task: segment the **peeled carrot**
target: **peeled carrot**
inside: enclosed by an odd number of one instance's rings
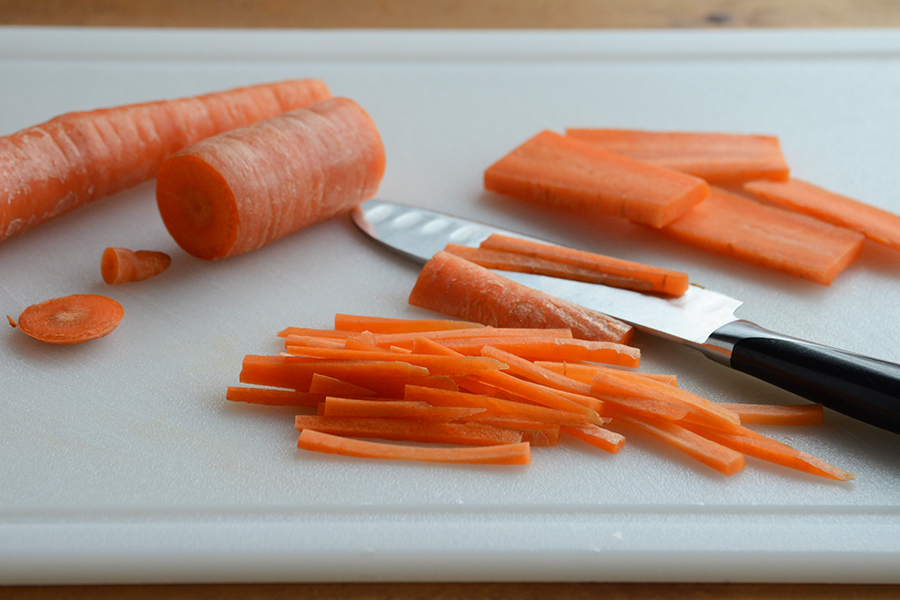
[[[516,148],[487,169],[484,174],[485,189],[521,199],[555,207],[564,206],[580,210],[593,210],[627,219],[653,227],[662,227],[708,196],[708,186],[705,181],[691,175],[645,163],[605,151],[585,142],[549,131],[543,131]]]
[[[334,319],[335,331],[362,332],[366,331],[374,333],[393,334],[431,332],[462,329],[483,328],[483,324],[456,320],[428,319],[406,319],[344,314],[338,312]]]
[[[854,261],[860,254],[864,237],[859,233],[831,225],[810,217],[772,206],[767,206],[748,198],[713,187],[709,199],[697,206],[669,225],[659,230],[670,237],[703,249],[774,269],[824,285],[830,285],[836,276]]]
[[[199,258],[214,259],[240,254],[259,248],[284,236],[348,210],[374,195],[381,181],[385,166],[385,152],[378,130],[367,113],[357,103],[345,98],[331,99],[204,140],[168,158],[161,166],[157,178],[157,201],[163,222],[175,240],[186,252]]]
[[[164,159],[182,149],[205,138],[329,98],[328,88],[320,80],[306,79],[263,84],[187,98],[160,101],[64,114],[48,121],[0,138],[0,241],[102,197],[108,196],[155,177]]]
[[[778,138],[774,136],[721,133],[689,132],[664,132],[632,130],[589,128],[573,128],[565,130],[567,136],[589,143],[609,152],[690,174],[720,185],[734,184],[755,179],[787,180],[789,169],[782,152]]]
[[[298,448],[308,450],[357,457],[368,458],[473,464],[508,464],[525,465],[530,464],[530,445],[526,442],[493,446],[444,448],[401,445],[345,438],[305,428],[299,435]]]
[[[39,341],[60,345],[77,344],[109,335],[120,323],[124,315],[124,310],[121,304],[106,296],[90,294],[77,294],[52,299],[27,307],[19,316],[18,327],[22,332]]]
[[[157,251],[140,250],[134,251],[124,248],[108,247],[103,253],[101,260],[101,273],[104,280],[107,284],[116,284],[141,281],[159,274],[166,270],[171,265],[171,259],[168,254]]]
[[[793,178],[784,182],[762,181],[750,181],[742,186],[745,190],[763,198],[768,201],[797,212],[803,213],[832,224],[864,234],[869,239],[892,248],[900,250],[900,216],[857,200],[838,194],[804,181]]]
[[[590,310],[519,284],[472,263],[445,252],[438,252],[424,266],[409,297],[410,304],[459,318],[497,327],[556,328],[570,328],[574,337],[591,340],[627,343],[633,335],[633,327],[599,312]]]

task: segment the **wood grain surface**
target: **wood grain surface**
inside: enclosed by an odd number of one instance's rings
[[[578,28],[789,28],[900,27],[900,0],[879,0],[221,0],[0,0],[0,25],[140,27],[297,28]],[[250,600],[300,598],[312,600],[474,600],[580,600],[589,598],[655,600],[722,599],[747,600],[788,598],[806,600],[900,598],[900,586],[874,585],[784,585],[597,583],[395,583],[361,584],[292,584],[64,586],[0,586],[0,600],[105,599],[116,598],[182,600]]]

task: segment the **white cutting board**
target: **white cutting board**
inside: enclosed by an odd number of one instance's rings
[[[291,410],[229,404],[223,390],[236,383],[244,354],[278,352],[277,331],[287,326],[328,327],[335,312],[416,318],[430,314],[406,305],[418,269],[370,242],[339,217],[245,256],[209,263],[186,256],[168,237],[156,212],[152,181],[0,244],[0,312],[15,316],[28,304],[74,292],[110,294],[124,305],[127,317],[110,337],[77,347],[42,346],[9,327],[0,332],[0,583],[453,580],[900,582],[900,437],[829,412],[821,428],[768,428],[768,433],[859,475],[853,484],[834,484],[750,460],[746,470],[728,479],[652,443],[634,441],[614,457],[567,441],[554,449],[536,449],[527,469],[380,463],[298,452]],[[0,28],[0,135],[67,111],[184,95],[291,77],[322,77],[336,94],[354,98],[370,112],[383,134],[389,163],[379,197],[457,213],[575,246],[688,271],[696,282],[746,300],[738,315],[777,330],[899,362],[900,254],[867,243],[861,258],[829,288],[709,255],[607,218],[591,222],[537,213],[481,190],[482,169],[538,130],[582,126],[767,133],[778,135],[796,175],[900,213],[900,31],[594,32],[225,32]],[[645,370],[676,373],[684,387],[717,400],[792,402],[794,397],[712,363],[694,351],[639,335]],[[174,264],[162,277],[110,288],[99,277],[99,254],[109,245],[168,251]]]

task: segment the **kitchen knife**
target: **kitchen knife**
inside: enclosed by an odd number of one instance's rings
[[[715,361],[780,387],[854,418],[895,433],[900,433],[900,365],[821,345],[770,331],[734,316],[741,301],[692,284],[682,297],[668,298],[599,285],[532,274],[503,271],[502,275],[527,286],[623,320],[644,331],[673,340],[696,349]],[[372,238],[406,257],[423,264],[448,243],[476,247],[491,234],[498,233],[532,240],[536,238],[446,214],[379,200],[370,200],[353,210],[352,219],[358,227]]]

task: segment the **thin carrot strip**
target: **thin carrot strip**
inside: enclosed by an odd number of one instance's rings
[[[230,401],[272,406],[294,406],[315,407],[326,399],[323,394],[281,389],[238,386],[228,386],[226,393],[226,399]]]
[[[561,426],[556,424],[550,424],[538,421],[533,421],[504,417],[478,415],[462,420],[466,422],[475,422],[496,427],[511,429],[521,433],[523,441],[527,442],[534,446],[548,447],[557,445],[560,438]]]
[[[171,259],[169,255],[163,252],[146,250],[133,251],[125,248],[110,247],[105,249],[101,257],[101,275],[105,282],[110,285],[142,281],[160,274],[166,270],[171,264]]]
[[[388,349],[382,348],[376,344],[374,334],[360,333],[347,337],[344,341],[344,347],[349,350],[381,351],[386,352],[391,351]]]
[[[402,383],[412,377],[423,377],[429,375],[427,368],[397,361],[335,361],[313,360],[307,361],[297,360],[292,357],[247,355],[243,361],[239,379],[242,383],[308,391],[313,375],[317,373],[366,387],[371,383],[388,383],[392,381]]]
[[[574,363],[570,362],[548,361],[543,361],[537,360],[535,364],[566,376],[588,384],[592,382],[594,376],[599,372],[602,372],[607,368],[600,365]],[[645,373],[625,371],[619,371],[623,376],[641,379],[646,378],[664,382],[677,387],[677,376],[670,374]]]
[[[384,334],[432,332],[436,331],[477,328],[483,328],[482,324],[464,321],[433,319],[410,319],[355,315],[337,313],[334,320],[334,328],[339,331],[380,333]]]
[[[346,341],[339,338],[331,337],[320,337],[296,335],[293,334],[286,337],[285,342],[286,348],[293,347],[311,347],[334,348],[345,348]]]
[[[530,445],[526,442],[495,446],[468,448],[438,448],[400,445],[345,438],[307,429],[299,434],[298,447],[306,450],[366,458],[406,460],[433,462],[474,464],[504,464],[525,465],[530,464]]]
[[[610,453],[616,453],[624,446],[625,440],[625,436],[596,425],[580,425],[582,426],[566,425],[560,426],[560,431],[587,443]]]
[[[524,337],[552,339],[569,339],[573,338],[571,328],[530,328],[482,326],[478,328],[472,328],[389,334],[372,334],[372,341],[380,347],[398,346],[408,348],[412,348],[419,339],[430,339],[445,345],[449,343],[466,343],[461,340],[486,337],[510,339],[516,339]]]
[[[35,339],[47,343],[58,345],[68,345],[77,344],[107,336],[114,331],[124,317],[124,309],[120,303],[109,297],[93,294],[76,294],[52,299],[28,306],[20,314],[17,326],[22,332]],[[8,317],[10,324],[14,324],[13,318]]]
[[[312,374],[309,386],[309,392],[322,395],[324,400],[324,396],[370,397],[376,396],[376,392],[363,386],[354,384],[332,377],[327,376],[317,372]]]
[[[739,403],[721,403],[722,406],[734,412],[739,416],[741,424],[793,426],[804,425],[817,425],[822,424],[824,417],[824,409],[822,404],[814,403],[794,405],[743,404]]]
[[[525,337],[501,338],[487,336],[485,337],[461,338],[442,340],[443,345],[465,355],[478,355],[482,347],[488,345],[504,350],[522,358],[533,361],[545,360],[550,361],[586,361],[597,362],[625,367],[636,368],[640,363],[640,350],[634,347],[618,343],[575,339],[560,339]]]
[[[424,402],[417,402],[402,400],[376,400],[344,398],[330,396],[324,399],[324,417],[394,418],[413,419],[425,421],[455,421],[471,417],[486,410],[481,408],[457,407],[436,407]]]
[[[332,360],[365,361],[396,361],[427,368],[430,373],[435,375],[460,376],[506,368],[502,362],[484,357],[456,356],[443,356],[409,353],[386,353],[379,351],[365,351],[331,348],[319,348],[291,346],[288,350],[292,355]]]
[[[327,329],[306,328],[296,327],[288,327],[277,333],[278,337],[286,338],[292,335],[301,336],[324,337],[330,337],[338,339],[345,339],[350,336],[352,332],[338,331]]]
[[[521,441],[521,434],[511,430],[476,424],[469,424],[442,422],[423,422],[406,419],[380,418],[347,418],[327,417],[316,415],[296,415],[295,426],[298,430],[309,429],[341,436],[386,439],[398,441],[407,441],[469,445],[496,445],[517,443]]]

